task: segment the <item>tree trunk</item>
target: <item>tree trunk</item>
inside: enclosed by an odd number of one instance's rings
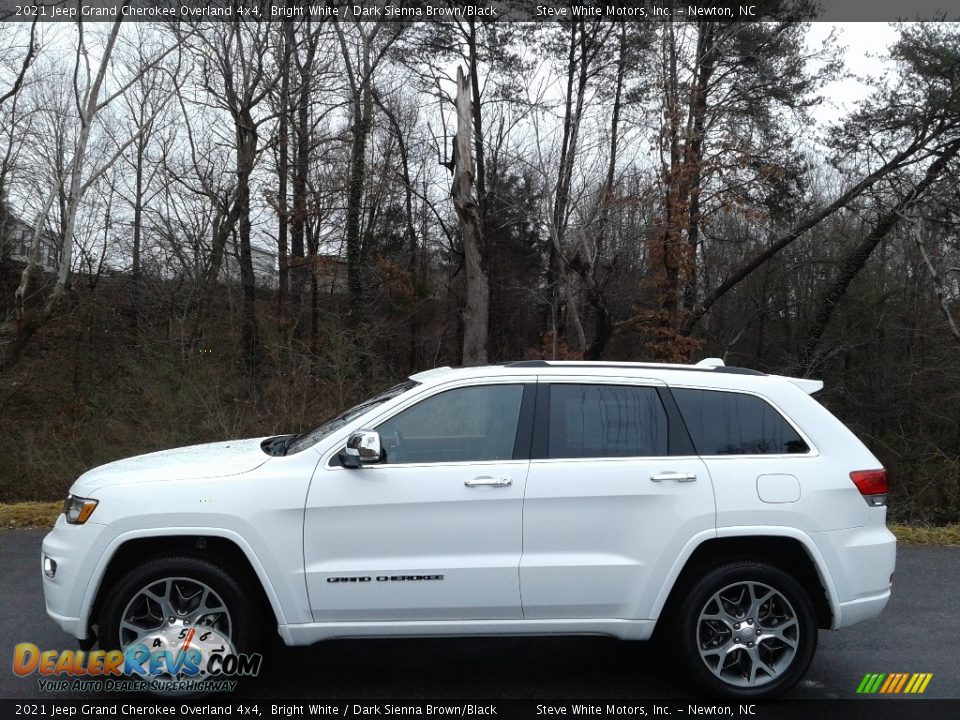
[[[366,148],[371,122],[371,99],[368,85],[365,81],[359,95],[355,98],[354,105],[353,141],[351,155],[351,168],[348,194],[346,228],[347,260],[347,276],[349,311],[355,325],[363,320],[363,264],[362,241],[360,227],[366,177]]]
[[[685,185],[682,190],[682,197],[686,204],[686,224],[687,237],[686,250],[687,276],[683,291],[683,306],[686,315],[693,310],[696,297],[696,257],[698,249],[701,217],[700,198],[704,158],[705,125],[708,103],[708,89],[715,65],[714,41],[715,27],[712,22],[700,22],[699,27],[696,62],[696,80],[691,91],[688,138],[685,143],[683,160]]]
[[[396,115],[386,103],[375,93],[375,100],[386,116],[397,140],[401,164],[400,175],[404,188],[405,229],[407,237],[407,272],[411,284],[412,304],[410,311],[408,349],[408,372],[414,373],[418,362],[418,340],[420,332],[420,306],[422,298],[422,290],[418,275],[418,264],[419,246],[414,221],[413,196],[413,187],[410,172],[407,141]]]
[[[455,149],[452,195],[456,211],[460,221],[461,238],[465,260],[466,292],[465,305],[463,309],[463,366],[483,365],[487,362],[487,346],[489,311],[489,283],[483,266],[481,249],[483,241],[481,212],[473,193],[473,186],[475,169],[472,154],[472,103],[467,82],[463,74],[462,68],[458,67],[456,105],[458,124]]]
[[[472,100],[471,112],[473,124],[473,139],[476,156],[475,160],[476,174],[475,181],[477,201],[481,217],[481,223],[485,221],[486,203],[486,190],[485,157],[479,75],[479,62],[477,50],[476,21],[468,20],[469,27],[468,48],[470,66],[468,70]],[[485,233],[486,228],[482,226]]]
[[[300,84],[297,95],[297,115],[295,127],[295,159],[292,183],[292,199],[290,276],[294,333],[298,337],[302,336],[305,275],[305,229],[307,217],[307,191],[310,137],[309,118],[309,107],[311,88],[312,55],[308,54],[307,61],[300,72]]]
[[[585,266],[584,275],[588,282],[587,299],[594,311],[594,327],[593,336],[583,355],[586,360],[600,360],[613,331],[613,324],[604,291],[606,277],[598,277],[599,268],[598,264],[605,242],[610,207],[614,190],[618,154],[620,117],[622,110],[622,94],[626,69],[626,33],[627,25],[623,24],[620,28],[619,44],[614,97],[610,130],[610,149],[606,177],[600,193],[596,233],[592,257]]]
[[[250,208],[250,179],[255,161],[258,138],[250,111],[243,111],[237,119],[237,169],[238,195],[237,200],[239,220],[239,263],[242,294],[241,312],[242,318],[242,342],[245,364],[256,391],[259,385],[259,366],[260,344],[255,302],[255,277],[252,262]]]
[[[580,98],[584,87],[576,87],[578,65],[577,58],[577,42],[584,23],[576,19],[570,26],[570,37],[567,52],[566,87],[564,101],[564,113],[557,182],[552,211],[550,232],[551,240],[548,269],[548,284],[553,321],[552,326],[554,344],[566,337],[566,301],[568,297],[563,245],[565,234],[566,217],[573,158],[576,149],[575,128],[579,123],[579,102],[575,107],[575,97]]]
[[[131,305],[129,311],[129,320],[133,334],[137,331],[140,311],[141,293],[141,250],[142,234],[143,190],[143,165],[145,150],[145,143],[142,138],[137,144],[133,229],[132,261],[131,278],[132,289],[131,296]]]
[[[284,23],[284,53],[281,70],[281,84],[279,97],[278,142],[278,193],[277,200],[278,222],[278,288],[277,297],[278,325],[281,347],[285,348],[288,342],[287,335],[289,325],[288,310],[289,275],[288,218],[289,133],[290,87],[290,57],[294,41],[293,32],[293,23]]]

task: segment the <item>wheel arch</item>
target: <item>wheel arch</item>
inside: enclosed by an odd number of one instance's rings
[[[278,627],[286,622],[277,594],[256,554],[243,538],[229,531],[201,528],[167,528],[160,530],[145,530],[128,533],[115,538],[102,556],[88,586],[83,606],[86,610],[88,628],[96,623],[105,598],[112,584],[132,568],[146,560],[172,555],[189,554],[224,564],[255,592],[257,603],[270,612]]]
[[[750,560],[768,563],[792,575],[808,591],[815,610],[819,628],[827,629],[834,628],[840,616],[840,609],[838,595],[823,558],[813,542],[806,534],[792,528],[782,527],[722,528],[714,536],[692,539],[674,565],[654,608],[654,617],[659,619],[673,611],[678,605],[678,599],[705,570],[733,560]]]

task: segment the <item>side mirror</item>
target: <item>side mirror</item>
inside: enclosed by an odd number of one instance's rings
[[[358,468],[365,464],[375,464],[381,462],[383,457],[381,441],[378,432],[371,430],[359,430],[350,435],[345,448],[338,453],[338,457],[343,467],[348,468]]]

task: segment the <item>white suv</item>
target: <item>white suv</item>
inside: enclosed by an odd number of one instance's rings
[[[695,365],[526,361],[486,367],[430,370],[354,407],[308,434],[216,443],[148,454],[90,470],[77,480],[42,551],[46,608],[63,629],[90,646],[97,638],[104,649],[121,647],[166,626],[213,626],[240,650],[252,648],[269,625],[291,646],[344,637],[521,634],[599,634],[634,640],[668,637],[692,676],[711,693],[747,698],[769,697],[787,690],[804,674],[816,647],[818,628],[837,629],[878,615],[889,599],[896,541],[885,525],[887,478],[879,462],[847,428],[811,397],[823,383],[760,373],[707,360]]]

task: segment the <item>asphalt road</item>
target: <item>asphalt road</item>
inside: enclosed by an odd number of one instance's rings
[[[696,692],[657,646],[595,638],[434,639],[334,641],[307,648],[283,649],[268,656],[259,679],[243,681],[232,698],[425,699],[487,698],[491,700],[548,698],[580,701],[595,698],[696,698]],[[851,697],[866,672],[933,672],[924,698],[960,698],[960,601],[960,548],[912,547],[899,548],[893,598],[880,618],[838,632],[820,631],[818,652],[805,679],[787,697],[802,699]],[[0,699],[45,699],[93,698],[98,696],[39,693],[36,675],[21,679],[11,672],[14,644],[31,641],[44,650],[76,647],[45,614],[39,572],[39,551],[44,531],[0,531]]]

